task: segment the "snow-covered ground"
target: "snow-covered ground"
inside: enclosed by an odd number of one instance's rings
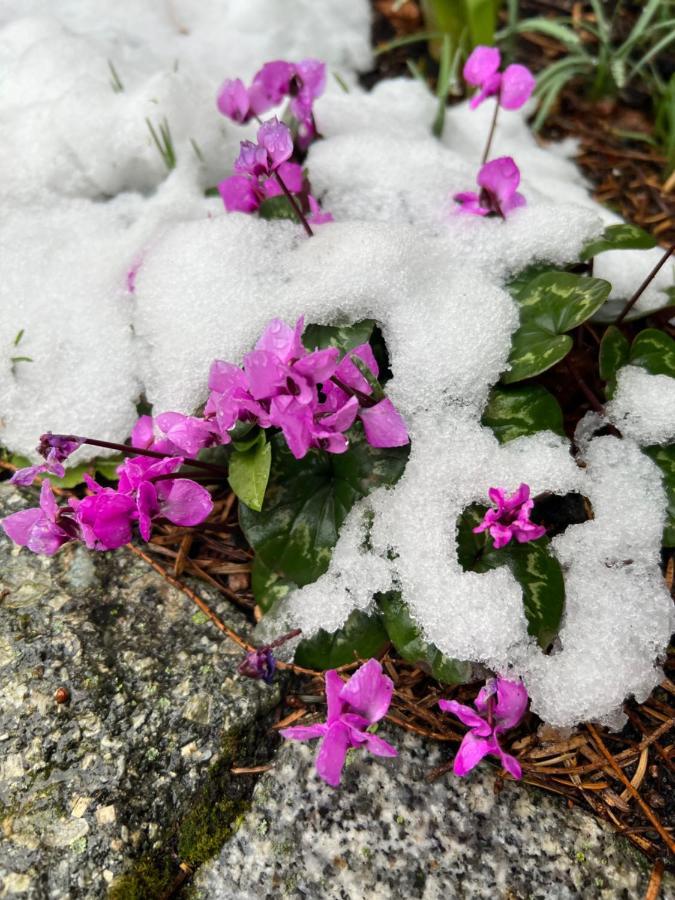
[[[492,110],[461,105],[449,110],[442,141],[429,133],[436,102],[417,80],[383,82],[369,95],[356,86],[356,72],[370,64],[367,0],[179,0],[151,3],[62,0],[0,0],[0,187],[4,213],[0,231],[0,444],[28,456],[44,429],[122,440],[129,434],[141,394],[159,410],[191,411],[205,398],[206,376],[213,357],[239,362],[272,316],[323,323],[378,319],[389,347],[394,377],[387,391],[407,418],[413,450],[405,476],[394,490],[379,492],[354,511],[336,550],[337,565],[320,582],[296,594],[290,608],[307,633],[330,621],[337,628],[354,605],[367,605],[371,589],[398,584],[429,638],[451,656],[474,659],[524,675],[536,711],[552,723],[569,724],[584,718],[611,718],[629,691],[643,697],[659,678],[653,663],[670,635],[671,607],[657,565],[665,503],[658,470],[633,441],[607,437],[589,441],[584,471],[574,464],[565,441],[547,433],[501,446],[479,423],[483,403],[506,364],[518,312],[502,286],[506,277],[538,259],[565,264],[614,217],[594,203],[564,148],[543,149],[533,140],[520,113],[502,113],[492,154],[516,157],[528,205],[504,222],[452,215],[448,197],[473,186]],[[224,77],[248,78],[268,58],[323,58],[349,87],[346,92],[331,75],[315,110],[323,140],[311,147],[307,163],[314,191],[336,218],[309,241],[295,224],[224,213],[220,199],[205,198],[203,191],[230,173],[240,140],[254,133],[219,116],[214,97]],[[567,610],[558,653],[545,658],[528,636],[519,587],[506,568],[483,575],[461,571],[454,549],[454,522],[466,504],[483,499],[489,486],[525,482],[536,492],[580,490],[592,500],[596,519],[571,528],[553,544],[566,572]],[[614,282],[614,296],[627,297],[661,254],[654,251],[603,254],[594,273]],[[145,122],[169,123],[178,165],[168,173]],[[667,265],[640,301],[647,309],[663,303],[674,268]],[[358,539],[364,507],[376,510],[372,554],[363,557]],[[616,405],[635,397],[638,385],[620,382]],[[137,266],[135,293],[128,291],[127,271]],[[649,432],[650,423],[642,421],[634,436]]]

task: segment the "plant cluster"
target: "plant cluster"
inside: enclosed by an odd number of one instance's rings
[[[312,583],[326,571],[341,526],[354,503],[379,486],[395,484],[405,468],[410,440],[405,420],[386,394],[387,354],[382,336],[372,320],[342,327],[306,324],[302,317],[293,325],[273,318],[242,363],[214,360],[209,373],[207,401],[198,415],[168,412],[140,417],[126,446],[75,435],[43,434],[38,450],[45,462],[18,470],[12,481],[23,486],[44,475],[38,507],[6,516],[1,525],[14,543],[49,556],[76,539],[96,550],[111,550],[131,541],[134,527],[149,541],[155,519],[188,527],[202,523],[213,509],[209,486],[226,478],[241,501],[240,522],[254,551],[253,589],[263,614],[278,606],[292,588]],[[588,273],[594,255],[613,249],[650,246],[649,236],[629,226],[614,226],[585,249],[576,271],[560,271],[543,262],[515,276],[508,287],[519,310],[520,325],[513,335],[509,367],[488,399],[482,421],[503,442],[544,430],[562,432],[562,412],[554,396],[532,379],[564,360],[573,346],[571,333],[602,311],[612,286]],[[388,708],[393,685],[372,658],[344,685],[334,669],[344,663],[375,656],[390,641],[402,657],[425,667],[441,682],[454,683],[471,678],[471,665],[442,656],[413,619],[400,592],[378,595],[372,614],[354,613],[338,633],[321,632],[295,647],[296,662],[326,669],[327,722],[286,729],[285,737],[301,740],[322,738],[316,767],[328,783],[337,785],[348,748],[364,748],[377,755],[393,755],[396,750],[371,732]],[[308,190],[298,159],[309,142],[318,138],[311,105],[324,86],[323,64],[309,59],[297,64],[280,61],[265,64],[248,88],[238,79],[226,81],[218,97],[219,110],[238,123],[256,117],[290,98],[291,125],[274,117],[260,124],[256,142],[243,141],[233,175],[218,186],[227,210],[263,216],[266,202],[278,199],[312,238],[312,226],[331,220]],[[564,581],[559,563],[549,551],[546,524],[540,521],[527,483],[495,486],[488,493],[493,505],[466,508],[456,524],[459,563],[477,573],[507,565],[521,585],[528,628],[546,651],[555,639],[564,609]],[[509,217],[528,201],[518,191],[521,173],[512,157],[488,159],[498,111],[520,108],[531,95],[535,81],[525,66],[511,65],[500,71],[501,57],[497,49],[478,45],[466,61],[463,77],[478,90],[471,106],[493,97],[496,111],[481,165],[476,168],[479,191],[455,194],[456,214],[498,218],[506,229]],[[445,700],[440,705],[470,727],[454,766],[461,776],[487,754],[495,755],[515,778],[521,775],[517,762],[500,747],[499,736],[524,716],[527,693],[522,685],[499,676],[482,690],[473,709]],[[602,339],[598,364],[610,397],[620,368],[627,363],[675,378],[675,341],[653,328],[639,333],[632,345],[618,326],[648,314],[637,310],[638,290]],[[118,467],[115,488],[85,477],[88,494],[58,506],[48,477],[64,475],[65,460],[83,444],[116,449],[127,457]],[[671,516],[665,535],[666,546],[675,545],[675,448],[656,446],[645,450],[661,468],[670,494]],[[274,675],[274,649],[289,638],[288,634],[246,656],[241,673],[270,682]]]

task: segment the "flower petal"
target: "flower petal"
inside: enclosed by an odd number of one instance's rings
[[[491,729],[488,723],[474,710],[470,707],[453,700],[448,700],[440,699],[439,706],[442,710],[455,716],[465,725],[470,728],[475,730],[478,735],[486,736],[491,733]]]
[[[520,722],[524,715],[528,704],[528,693],[523,683],[519,681],[511,681],[498,676],[496,680],[496,689],[497,699],[494,709],[495,716],[500,729],[509,729],[514,727]]]
[[[322,737],[326,734],[328,726],[324,723],[317,723],[309,726],[293,726],[280,730],[280,735],[286,739],[300,741],[304,741]]]
[[[330,785],[335,787],[339,785],[347,751],[350,745],[350,727],[338,721],[329,727],[322,742],[316,758],[316,769],[319,776]]]
[[[361,407],[359,415],[363,423],[366,439],[371,446],[378,447],[392,447],[408,445],[410,439],[406,425],[401,415],[389,398],[385,398],[373,406],[369,407]]]
[[[344,683],[336,670],[329,670],[325,672],[324,680],[327,705],[327,721],[329,725],[338,720],[344,709],[344,705],[340,698],[340,693],[344,685]]]
[[[472,52],[467,59],[463,69],[463,75],[465,80],[470,84],[476,86],[481,85],[492,75],[499,69],[501,58],[500,52],[497,48],[479,45]]]
[[[7,535],[14,543],[20,546],[27,546],[32,531],[38,521],[44,517],[44,512],[38,507],[18,511],[0,520],[0,524]]]
[[[528,67],[518,64],[512,64],[507,67],[502,74],[499,98],[499,103],[503,108],[511,110],[519,109],[530,98],[535,86],[535,79]]]
[[[516,779],[520,779],[522,776],[522,769],[517,759],[499,748],[498,755],[504,769]]]
[[[377,756],[388,757],[396,757],[398,753],[397,749],[381,738],[374,734],[367,733],[364,745],[370,753]]]
[[[390,678],[383,674],[382,667],[378,660],[370,659],[356,671],[347,684],[342,687],[339,696],[342,701],[348,704],[355,711],[361,714],[371,723],[378,721],[386,714],[390,704],[394,686]]]
[[[204,521],[212,511],[213,503],[211,496],[208,490],[190,479],[176,478],[155,483],[159,505],[159,513],[174,524],[187,526],[196,525]]]
[[[456,754],[453,765],[453,771],[457,776],[462,777],[472,769],[487,755],[493,751],[494,743],[482,737],[475,736],[474,732],[470,731],[464,737]]]

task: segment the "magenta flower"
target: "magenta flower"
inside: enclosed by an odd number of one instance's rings
[[[534,76],[527,67],[517,64],[509,65],[501,74],[498,70],[501,63],[501,55],[499,49],[485,46],[476,46],[466,61],[463,72],[465,80],[470,84],[479,87],[480,91],[473,97],[470,104],[471,108],[475,108],[490,96],[497,96],[498,103],[505,109],[514,110],[522,107],[532,94],[535,84]]]
[[[267,684],[273,683],[276,666],[276,659],[270,646],[265,646],[248,652],[238,666],[238,672],[242,675],[257,680],[262,680]]]
[[[58,507],[49,481],[45,480],[41,487],[39,507],[23,510],[5,517],[0,522],[6,534],[15,544],[26,547],[35,553],[48,556],[54,555],[64,544],[80,537],[80,530],[75,517],[69,509]]]
[[[81,442],[69,436],[55,435],[49,432],[42,435],[36,451],[47,461],[45,463],[19,469],[11,476],[10,483],[22,486],[30,486],[38,475],[50,473],[62,479],[65,475],[65,469],[62,463],[81,446]]]
[[[523,777],[521,767],[517,759],[504,751],[499,744],[499,737],[505,731],[518,725],[524,716],[528,701],[527,690],[521,682],[512,682],[498,676],[486,683],[479,693],[474,704],[475,709],[452,700],[439,700],[439,708],[455,716],[469,728],[461,743],[454,760],[453,772],[462,778],[488,754],[499,758],[504,769],[516,779]]]
[[[298,144],[304,150],[317,135],[313,112],[313,103],[325,90],[326,65],[317,59],[308,59],[295,63],[279,60],[265,63],[255,76],[248,90],[240,79],[227,79],[218,92],[217,104],[221,113],[237,123],[248,122],[252,117],[261,115],[281,103],[286,97],[290,97],[290,109],[298,124]]]
[[[88,486],[95,493],[80,500],[71,497],[68,502],[81,529],[81,537],[89,549],[104,551],[116,549],[131,541],[133,521],[137,518],[137,510],[135,501],[130,495],[122,494],[112,488],[103,488],[85,474],[85,480]]]
[[[526,204],[525,198],[517,190],[520,183],[520,172],[514,160],[510,157],[500,157],[487,163],[482,166],[477,177],[477,182],[481,188],[480,194],[473,192],[462,192],[454,195],[453,199],[460,204],[461,211],[481,216],[496,215],[503,218],[514,209]]]
[[[167,478],[179,469],[183,462],[182,457],[169,457],[156,461],[143,455],[126,459],[117,469],[119,476],[118,493],[134,499],[140,533],[144,540],[150,540],[153,519],[160,516],[178,525],[189,526],[199,524],[207,518],[214,505],[208,490],[190,479],[180,478]],[[93,490],[102,490],[95,482],[88,480],[89,487]]]
[[[371,445],[377,447],[403,446],[410,442],[405,421],[389,399],[385,398],[378,402],[366,400],[373,394],[373,389],[367,379],[351,358],[355,356],[362,360],[376,378],[379,374],[379,367],[369,344],[361,344],[345,356],[336,369],[333,381],[323,387],[326,396],[325,409],[336,411],[351,397],[342,387],[356,391],[361,400],[357,414],[362,421],[366,438]]]
[[[545,535],[546,531],[544,527],[531,522],[529,516],[535,502],[530,497],[530,489],[528,485],[523,483],[513,494],[507,497],[504,490],[497,488],[491,488],[488,493],[490,498],[497,508],[487,510],[483,521],[472,532],[479,533],[489,529],[496,549],[505,547],[513,537],[519,544],[535,540]]]
[[[281,735],[287,739],[303,741],[315,738],[322,738],[316,760],[316,769],[319,776],[331,786],[338,787],[347,752],[351,748],[363,748],[378,756],[393,757],[397,755],[396,748],[366,729],[384,717],[390,705],[393,692],[393,681],[383,674],[381,664],[376,659],[371,659],[356,671],[345,685],[336,670],[330,670],[325,673],[325,683],[327,703],[327,722],[306,726],[295,726],[281,730]]]

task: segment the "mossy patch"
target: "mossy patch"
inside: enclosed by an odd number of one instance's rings
[[[256,779],[252,776],[233,776],[230,771],[234,761],[239,765],[256,765],[268,759],[272,750],[265,726],[246,735],[230,734],[224,738],[219,759],[210,769],[200,788],[186,806],[184,813],[165,829],[159,840],[159,847],[144,855],[131,869],[114,880],[108,891],[108,900],[158,900],[168,894],[180,878],[181,864],[193,871],[216,854],[237,830],[250,806],[250,799]]]

